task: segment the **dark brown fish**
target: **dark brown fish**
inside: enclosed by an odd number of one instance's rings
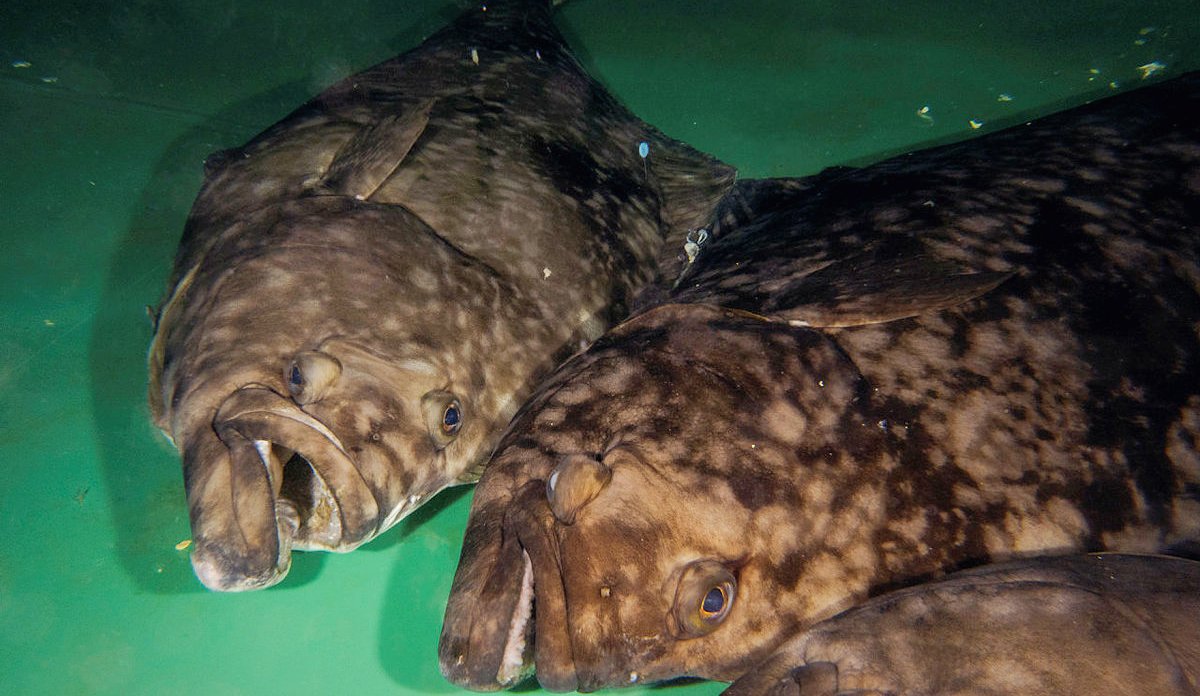
[[[475,7],[418,47],[331,87],[241,148],[211,157],[205,183],[188,220],[150,357],[153,418],[181,451],[195,544],[192,559],[199,578],[212,589],[235,590],[273,585],[288,572],[291,548],[348,551],[376,536],[445,486],[474,480],[501,431],[540,376],[622,314],[629,297],[675,257],[688,229],[703,223],[733,179],[733,170],[667,137],[633,116],[583,71],[550,20],[549,2],[502,0]]]
[[[1193,695],[1200,686],[1200,562],[1165,556],[1102,554],[1028,559],[961,572],[939,581],[886,594],[818,624],[786,643],[769,662],[738,680],[724,693],[728,696],[780,695],[833,696],[840,694],[970,694],[974,696],[1117,694]]]
[[[907,155],[859,170],[834,170],[808,180],[743,182],[723,205],[714,233],[663,304],[621,324],[551,376],[509,427],[476,491],[440,644],[442,672],[454,683],[477,690],[512,686],[533,666],[546,689],[586,689],[687,676],[735,680],[803,629],[878,593],[964,568],[1022,556],[1096,550],[1152,552],[1200,539],[1200,125],[1200,73],[970,141]]]

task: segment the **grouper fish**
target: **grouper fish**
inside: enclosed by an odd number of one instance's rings
[[[870,597],[960,569],[1029,556],[1093,551],[1184,552],[1200,537],[1200,122],[1200,72],[971,140],[908,154],[863,168],[831,170],[808,179],[741,181],[716,212],[714,233],[667,294],[553,372],[512,421],[475,492],[440,642],[441,670],[457,685],[484,691],[517,685],[532,670],[548,690],[581,690],[686,677],[732,680],[744,675],[789,637]]]
[[[789,641],[767,662],[737,681],[725,692],[726,696],[778,695],[813,696],[908,694],[967,694],[978,696],[1113,694],[1195,695],[1200,684],[1200,562],[1167,556],[1097,554],[1024,559],[962,571],[940,580],[885,594],[819,623]]]
[[[503,428],[542,374],[622,315],[631,295],[678,259],[687,230],[703,224],[734,179],[734,170],[641,122],[585,73],[552,23],[548,0],[497,0],[476,6],[409,52],[338,82],[243,146],[208,158],[203,185],[186,225],[150,352],[150,401],[154,420],[181,452],[194,544],[191,560],[201,582],[218,591],[270,586],[287,574],[293,549],[349,551],[385,530],[446,486],[474,480]]]

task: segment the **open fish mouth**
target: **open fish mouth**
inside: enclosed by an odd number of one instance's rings
[[[232,591],[260,588],[275,584],[288,573],[291,549],[349,551],[373,537],[380,528],[380,504],[336,434],[293,402],[264,387],[241,387],[224,400],[212,423],[220,445],[199,449],[194,459],[188,462],[187,491],[196,545],[191,559],[198,577],[210,589]]]
[[[553,518],[544,496],[545,483],[539,480],[528,483],[507,508],[501,539],[465,564],[460,563],[448,606],[439,652],[442,674],[453,683],[472,690],[491,691],[514,687],[535,672],[541,687],[550,691],[574,691],[579,685],[568,632],[564,587],[553,538]]]

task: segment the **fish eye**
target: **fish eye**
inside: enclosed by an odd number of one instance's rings
[[[672,631],[680,638],[695,638],[709,634],[723,623],[735,603],[737,581],[732,571],[723,562],[707,559],[691,563],[681,572],[672,614],[673,620]]]
[[[431,437],[438,448],[443,448],[455,439],[462,429],[466,414],[462,403],[453,393],[443,390],[433,390],[423,395],[421,403],[421,409]]]
[[[297,354],[285,371],[285,380],[289,393],[297,404],[306,405],[317,401],[327,395],[340,376],[342,369],[341,362],[329,354],[319,351],[304,351]]]
[[[442,431],[448,435],[452,435],[457,434],[461,426],[461,407],[456,399],[446,406],[442,416]]]
[[[699,611],[701,618],[707,620],[711,620],[720,615],[724,610],[726,606],[728,597],[728,590],[724,584],[720,584],[711,588],[702,601]]]

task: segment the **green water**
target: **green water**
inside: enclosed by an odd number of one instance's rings
[[[144,356],[151,329],[144,307],[157,303],[207,152],[241,143],[332,81],[416,44],[464,5],[423,0],[320,2],[48,2],[0,6],[0,486],[0,694],[103,694],[444,693],[454,691],[436,671],[437,637],[469,502],[468,490],[453,491],[363,549],[345,556],[300,554],[282,586],[249,595],[215,595],[201,589],[177,543],[190,537],[176,453],[147,421]],[[1200,67],[1200,15],[1195,2],[659,2],[575,0],[561,12],[560,24],[588,67],[645,120],[736,165],[748,176],[803,175],[835,163],[864,162],[923,143],[964,137],[1008,124],[1140,82],[1138,66],[1159,62],[1166,77]],[[710,682],[671,689],[681,695],[717,693]]]

